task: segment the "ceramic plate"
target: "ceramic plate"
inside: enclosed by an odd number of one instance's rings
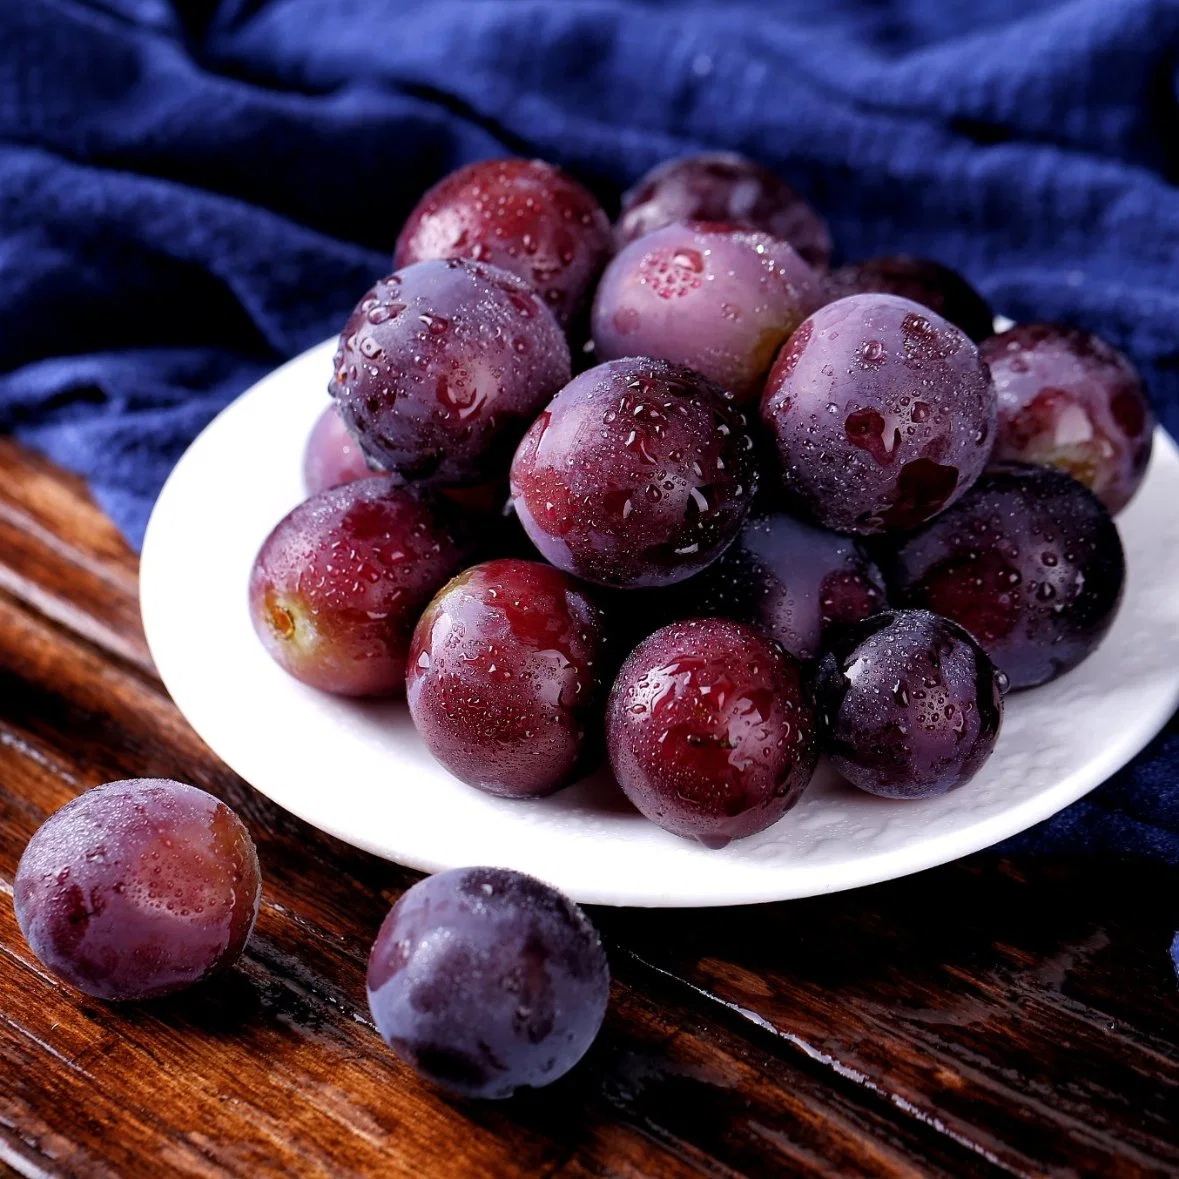
[[[1160,431],[1145,486],[1118,520],[1128,556],[1129,576],[1123,608],[1103,646],[1079,668],[1049,686],[1009,697],[1001,736],[993,757],[970,784],[943,797],[919,802],[888,801],[857,792],[822,770],[797,807],[761,834],[715,852],[665,833],[630,808],[605,772],[543,801],[496,799],[460,784],[435,762],[418,739],[402,702],[359,703],[321,695],[286,676],[262,650],[246,612],[246,584],[253,557],[272,526],[304,496],[301,469],[304,441],[323,407],[335,342],[330,340],[276,370],[228,407],[196,440],[173,472],[154,509],[142,554],[141,603],[147,638],[158,669],[179,708],[212,749],[258,790],[315,826],[383,857],[428,872],[472,863],[509,866],[546,879],[581,902],[641,906],[707,906],[775,901],[860,886],[946,863],[1025,829],[1079,798],[1128,761],[1166,723],[1179,699],[1179,452]]]

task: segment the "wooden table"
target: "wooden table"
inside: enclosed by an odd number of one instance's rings
[[[497,1177],[872,1175],[1179,1175],[1179,991],[1166,951],[1179,915],[1179,872],[1141,863],[1001,859],[987,854],[890,884],[824,898],[730,911],[593,911],[609,950],[615,983],[604,1031],[582,1065],[550,1089],[496,1104],[449,1099],[422,1084],[383,1047],[368,1017],[363,982],[367,950],[384,912],[415,875],[329,839],[267,802],[219,762],[185,724],[156,679],[137,618],[135,559],[74,478],[0,439],[0,1170],[30,1176],[328,1176]],[[46,816],[88,785],[138,775],[181,777],[224,797],[252,827],[261,855],[266,890],[256,934],[240,967],[190,995],[141,1006],[109,1006],[75,994],[33,960],[14,923],[11,878],[25,842]]]

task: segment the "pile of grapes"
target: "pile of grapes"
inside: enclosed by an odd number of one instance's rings
[[[993,751],[1007,691],[1043,684],[1084,660],[1106,633],[1121,598],[1125,561],[1112,517],[1136,492],[1149,458],[1154,420],[1134,368],[1102,340],[1066,327],[1032,323],[992,336],[992,311],[962,277],[930,261],[887,256],[826,273],[832,245],[822,220],[782,181],[740,157],[710,154],[664,164],[632,189],[613,228],[592,195],[552,165],[514,159],[463,168],[427,193],[401,232],[393,272],[364,296],[343,328],[330,387],[335,400],[309,437],[304,467],[310,497],[272,530],[252,568],[249,605],[260,640],[288,673],[321,690],[353,696],[405,693],[415,725],[436,757],[462,781],[503,797],[540,797],[580,778],[606,750],[620,787],[643,814],[673,833],[716,848],[776,823],[806,788],[822,751],[853,787],[892,798],[927,798],[967,783]],[[507,869],[463,868],[422,880],[394,905],[369,955],[368,998],[378,1031],[400,1056],[430,1080],[461,1094],[496,1098],[557,1079],[585,1054],[604,1020],[610,977],[600,938],[579,908],[546,884]],[[136,780],[95,788],[50,817],[25,849],[14,887],[16,914],[30,946],[51,971],[91,995],[120,1001],[171,994],[233,964],[250,938],[262,896],[258,854],[238,816],[206,792],[168,780]]]
[[[928,798],[965,784],[987,760],[999,732],[1005,691],[1042,685],[1085,659],[1107,631],[1121,598],[1125,561],[1112,515],[1131,499],[1147,468],[1154,420],[1130,362],[1097,337],[1063,326],[1027,323],[995,336],[993,311],[963,277],[934,262],[896,255],[827,271],[832,246],[823,220],[782,180],[737,155],[698,155],[660,165],[627,194],[613,228],[592,194],[553,165],[516,159],[480,162],[452,174],[421,198],[398,239],[393,272],[365,294],[343,327],[329,388],[334,400],[314,429],[304,458],[309,498],[273,529],[252,569],[249,606],[261,642],[288,673],[321,690],[356,696],[405,692],[414,724],[437,760],[470,786],[515,799],[546,795],[582,777],[605,750],[620,787],[643,814],[669,831],[716,848],[777,823],[806,787],[822,752],[854,787],[891,798]]]

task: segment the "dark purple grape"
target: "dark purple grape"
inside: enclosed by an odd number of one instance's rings
[[[1004,681],[985,652],[962,626],[925,610],[885,612],[855,625],[838,635],[820,662],[815,686],[826,733],[826,751],[836,771],[863,791],[890,798],[925,798],[941,795],[968,782],[991,756],[1002,720]]]
[[[543,556],[559,568],[591,582],[618,587],[660,586],[682,580],[704,568],[729,544],[739,530],[756,489],[757,473],[745,418],[710,381],[696,373],[662,361],[632,358],[608,362],[578,376],[550,403],[522,440],[512,465],[511,487],[518,519]]]
[[[690,367],[712,379],[744,403],[757,398],[779,347],[821,301],[817,276],[789,245],[766,234],[732,226],[702,223],[674,224],[655,231],[625,247],[606,268],[595,297],[592,320],[595,354],[600,361],[630,356],[653,356]]]
[[[589,1049],[603,1021],[609,994],[609,966],[598,934],[581,909],[555,889],[527,875],[506,869],[476,867],[450,870],[420,881],[401,896],[383,923],[369,958],[367,985],[370,1008],[380,1034],[401,1059],[434,1084],[468,1097],[505,1098],[521,1087],[548,1085],[570,1070]]]
[[[359,445],[346,427],[336,407],[333,403],[327,407],[317,420],[308,438],[304,454],[304,482],[309,495],[359,479],[383,473],[370,465]]]
[[[760,508],[753,511],[738,538],[709,569],[683,586],[684,615],[714,615],[754,624],[763,628],[797,659],[810,660],[818,656],[824,637],[831,627],[856,622],[887,607],[881,574],[855,539],[815,528],[781,511]]]
[[[975,347],[961,330],[917,304],[895,295],[856,295],[825,306],[805,321],[782,351],[769,377],[761,407],[762,418],[776,444],[783,486],[798,507],[826,527],[839,532],[869,534],[913,528],[946,508],[965,492],[984,467],[992,444],[996,417],[995,393]]]
[[[825,270],[831,254],[831,239],[824,221],[793,188],[773,173],[736,153],[705,153],[667,161],[654,168],[624,195],[615,234],[620,246],[672,223],[690,220],[724,222],[762,231],[790,243],[809,265]]]
[[[595,752],[606,688],[602,681],[606,641],[601,611],[567,574],[535,561],[502,558],[473,567],[452,580],[432,601],[415,629],[407,670],[407,697],[414,724],[435,757],[462,781],[493,794],[514,797],[545,795],[575,780],[588,769],[588,756]]]
[[[1143,480],[1151,453],[1155,419],[1138,373],[1125,356],[1094,335],[1061,324],[1021,324],[982,343],[980,354],[990,368],[998,399],[999,417],[994,459],[1055,466],[1089,487],[1114,514],[1128,503]]]
[[[290,675],[314,687],[343,695],[365,696],[397,693],[404,687],[406,657],[414,624],[433,594],[462,567],[470,546],[439,504],[384,477],[356,481],[318,493],[294,509],[272,531],[256,557],[250,578],[249,603],[254,627],[269,653]]]
[[[670,832],[718,848],[771,826],[794,804],[812,777],[819,752],[813,701],[798,664],[777,643],[752,627],[723,619],[694,619],[662,628],[639,645],[625,661],[610,696],[606,721],[607,748],[616,779],[632,803],[648,818]]]
[[[613,246],[609,220],[591,193],[556,166],[537,160],[508,158],[478,161],[447,176],[425,194],[408,218],[397,243],[394,265],[399,268],[424,260],[460,258],[489,263],[515,274],[535,288],[562,326],[568,323],[585,301]]]
[[[430,261],[411,266],[380,281],[361,301],[343,329],[330,388],[346,424],[372,461],[407,480],[440,484],[472,484],[501,478],[517,442],[537,413],[570,376],[570,354],[563,332],[534,291],[514,275],[485,264],[455,261]]]
[[[19,926],[34,954],[49,970],[83,992],[106,1000],[139,1000],[159,997],[188,987],[237,962],[250,936],[260,907],[261,881],[256,849],[248,832],[232,809],[200,789],[165,779],[136,779],[110,783],[85,792],[49,817],[32,837],[17,868],[13,899]]]
[[[956,506],[881,558],[893,602],[931,609],[961,624],[973,634],[1015,688],[1031,687],[1058,677],[1095,650],[1111,624],[1121,598],[1125,571],[1124,556],[1117,530],[1104,506],[1086,487],[1053,468],[1004,463],[988,470]]]
[[[894,255],[873,258],[841,267],[827,276],[825,282],[825,301],[829,302],[856,294],[879,293],[896,295],[920,304],[957,326],[977,343],[994,332],[994,313],[984,298],[961,274],[935,261],[904,255]]]

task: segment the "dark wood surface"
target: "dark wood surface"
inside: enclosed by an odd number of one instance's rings
[[[222,765],[185,724],[156,679],[137,618],[135,559],[74,478],[0,439],[0,1171],[30,1176],[430,1176],[551,1177],[774,1176],[1179,1175],[1179,991],[1166,952],[1179,909],[1179,873],[1141,862],[1018,860],[982,855],[888,885],[812,900],[734,910],[686,911],[593,910],[611,958],[615,986],[603,1034],[580,1067],[548,1090],[489,1105],[450,1099],[423,1085],[383,1047],[369,1020],[362,981],[368,944],[389,905],[416,876],[329,839],[267,802]],[[240,967],[193,994],[143,1006],[109,1006],[78,995],[46,974],[27,950],[12,916],[12,876],[24,844],[44,817],[83,789],[108,779],[142,775],[178,776],[220,795],[245,817],[259,845],[266,888],[257,932]]]

